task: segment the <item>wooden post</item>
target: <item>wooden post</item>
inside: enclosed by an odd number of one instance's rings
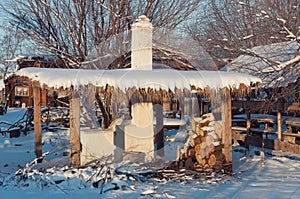
[[[41,105],[40,101],[41,97],[41,89],[39,83],[40,82],[34,81],[33,84],[33,90],[34,108],[34,133],[35,151],[36,157],[41,157],[42,155],[42,136],[41,119]]]
[[[251,132],[250,131],[251,125],[251,117],[250,110],[247,110],[247,116],[245,117],[247,117],[246,121],[246,125],[247,133]]]
[[[279,130],[277,130],[278,140],[281,141],[282,139],[282,118],[281,113],[278,109],[277,116],[277,127],[278,125],[277,129]]]
[[[80,98],[77,96],[73,94],[71,99],[70,106],[70,135],[71,153],[70,160],[71,166],[75,167],[79,167],[80,165],[80,153],[81,149],[80,140]]]
[[[88,97],[88,104],[91,109],[91,111],[94,107],[94,99],[93,101],[95,94],[95,87],[91,84],[89,84],[87,89],[88,89],[87,93]]]
[[[41,106],[47,106],[47,95],[46,90],[43,86],[43,88],[41,88],[41,100],[40,98],[41,104],[40,102]]]
[[[223,152],[225,157],[226,163],[232,163],[232,133],[231,129],[232,125],[232,121],[231,116],[232,118],[231,111],[231,100],[230,89],[228,88],[224,88],[222,94],[222,121],[223,125],[222,142],[224,147],[223,148]]]

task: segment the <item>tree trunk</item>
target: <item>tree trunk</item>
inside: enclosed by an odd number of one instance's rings
[[[98,94],[99,93],[95,93],[95,98],[102,113],[103,117],[103,128],[106,129],[109,127],[110,123],[109,114],[106,110]]]

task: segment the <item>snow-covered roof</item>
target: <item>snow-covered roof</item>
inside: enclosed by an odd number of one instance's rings
[[[18,55],[18,56],[12,59],[8,59],[4,61],[6,62],[16,62],[21,59],[25,58],[27,56],[22,55]]]
[[[42,86],[44,84],[50,87],[58,88],[63,87],[68,89],[71,85],[75,87],[90,84],[97,86],[106,86],[107,84],[116,88],[119,88],[124,91],[129,88],[136,87],[136,88],[171,89],[171,90],[189,88],[193,85],[197,88],[203,89],[207,87],[212,89],[216,89],[228,87],[233,88],[238,88],[242,84],[248,86],[252,83],[262,82],[259,78],[246,74],[232,72],[210,71],[189,71],[167,70],[94,70],[72,69],[44,68],[24,68],[16,72],[16,75],[25,76],[33,80],[39,81]]]
[[[300,67],[299,63],[291,67],[291,62],[297,63],[300,58],[300,54],[297,55],[297,51],[300,47],[300,44],[295,41],[286,42],[276,43],[270,45],[262,46],[258,46],[249,50],[249,54],[253,53],[253,55],[242,55],[237,58],[225,67],[224,66],[224,71],[232,71],[245,73],[257,76],[262,80],[264,86],[269,86],[271,87],[275,85],[284,87],[291,83],[296,81],[299,76]]]

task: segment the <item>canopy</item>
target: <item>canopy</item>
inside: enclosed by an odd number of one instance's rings
[[[211,71],[188,71],[168,70],[164,69],[160,70],[99,70],[73,69],[47,68],[24,68],[16,72],[16,75],[28,77],[32,80],[39,81],[41,85],[47,85],[48,87],[59,88],[68,88],[71,86],[76,87],[92,84],[96,86],[104,86],[109,85],[124,91],[129,88],[135,87],[138,88],[169,89],[171,90],[188,88],[189,90],[193,86],[198,89],[203,89],[208,87],[211,89],[218,89],[227,87],[230,88],[238,88],[242,84],[249,86],[253,83],[258,83],[262,81],[258,78],[247,74],[233,72]]]

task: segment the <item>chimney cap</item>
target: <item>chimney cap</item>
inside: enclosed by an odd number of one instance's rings
[[[149,19],[150,18],[148,18],[144,15],[142,15],[137,18],[139,19],[136,19],[134,24],[132,25],[133,29],[135,27],[141,27],[148,28],[152,29],[152,25]]]
[[[140,15],[142,16],[138,16],[140,17],[134,21],[136,22],[149,23],[150,23],[149,17],[148,19],[145,15]]]

